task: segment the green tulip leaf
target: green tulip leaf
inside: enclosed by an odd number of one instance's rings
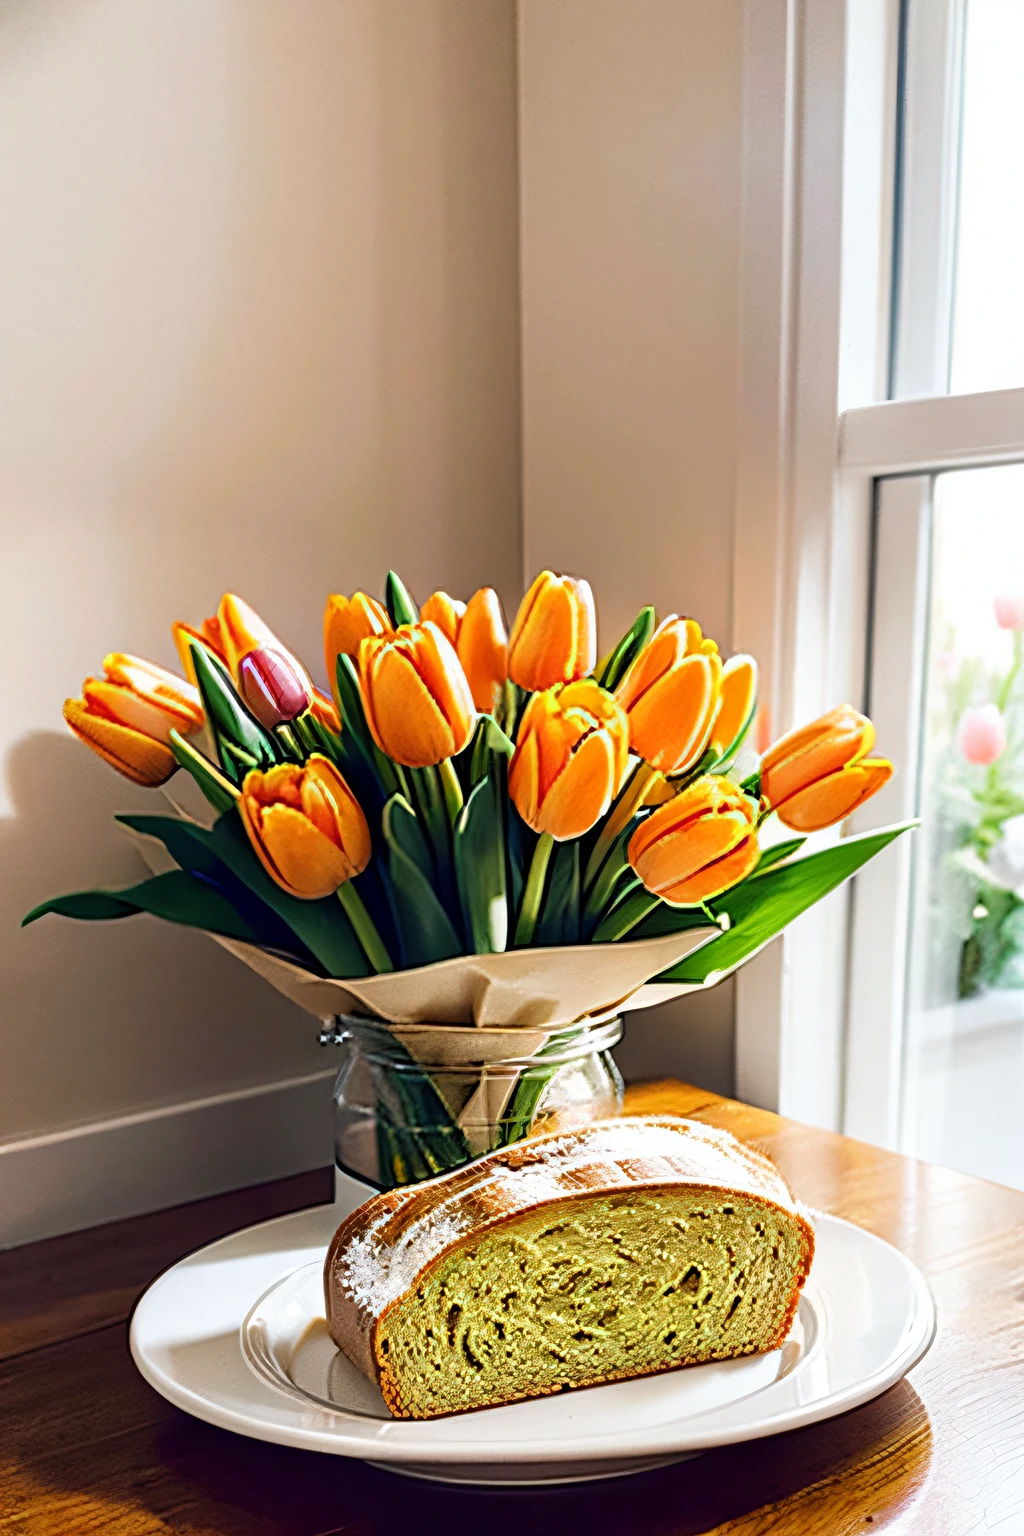
[[[541,910],[532,941],[538,947],[578,944],[580,937],[580,846],[578,841],[559,843],[551,860]]]
[[[387,849],[389,882],[397,921],[409,966],[417,966],[453,957],[464,952],[457,933],[435,890],[436,876],[433,854],[419,819],[404,796],[396,795],[387,803],[382,820],[382,830]]]
[[[215,879],[225,870],[225,865],[213,848],[211,831],[181,817],[131,813],[115,814],[115,821],[137,833],[154,838],[161,842],[178,865],[186,871]]]
[[[368,964],[349,921],[335,896],[310,901],[294,897],[277,885],[265,871],[249,841],[237,810],[222,814],[211,830],[175,817],[126,816],[119,819],[133,829],[161,839],[177,862],[196,861],[204,854],[215,856],[243,885],[276,914],[329,976],[341,978],[370,975]],[[186,852],[185,838],[193,847],[193,852]]]
[[[598,679],[599,684],[610,691],[614,691],[630,666],[650,639],[655,627],[656,616],[654,607],[647,606],[642,609],[633,624],[609,656]]]
[[[514,744],[491,715],[484,714],[479,717],[470,748],[470,781],[475,786],[490,772],[492,755],[499,755],[509,762],[514,752]]]
[[[715,917],[727,917],[730,925],[727,931],[703,945],[654,980],[695,985],[705,984],[711,976],[720,979],[736,970],[815,903],[830,893],[916,822],[907,823],[851,837],[808,856],[768,867],[706,904]],[[632,937],[649,937],[691,926],[700,909],[673,909],[662,906],[634,930]],[[690,922],[681,921],[689,913]]]
[[[395,795],[385,805],[382,820],[382,832],[389,849],[393,848],[416,865],[427,880],[434,881],[434,867],[431,849],[420,822],[408,801],[402,795]]]
[[[267,874],[253,849],[239,815],[236,811],[221,816],[207,835],[215,852],[235,875],[284,921],[323,967],[328,976],[341,979],[362,977],[371,973],[368,963],[350,922],[335,895],[313,900],[298,899],[285,891]]]
[[[416,967],[455,957],[464,952],[456,931],[435,893],[432,880],[425,876],[419,865],[394,844],[388,844],[388,867],[398,922],[408,965]]]
[[[760,798],[761,770],[759,767],[739,784],[740,789],[747,795],[756,800]]]
[[[393,570],[388,572],[385,587],[385,596],[386,604],[393,626],[397,628],[402,625],[411,625],[419,622],[419,612],[404,584]]]
[[[508,926],[504,824],[500,787],[496,775],[488,774],[476,784],[459,816],[454,829],[454,858],[457,884],[465,928],[475,953],[501,953],[507,948]]]
[[[357,670],[351,657],[343,652],[338,654],[335,665],[335,700],[342,726],[343,740],[346,732],[354,733],[367,749],[371,739],[365,716]]]
[[[212,765],[204,755],[172,728],[170,732],[170,747],[179,765],[186,769],[195,780],[207,800],[219,814],[232,809],[238,796],[238,791],[233,784]]]
[[[807,841],[806,837],[799,837],[783,841],[765,848],[762,852],[758,863],[753,872],[754,875],[761,874],[770,867],[789,858],[798,852]]]
[[[168,921],[248,942],[254,942],[257,936],[226,898],[211,886],[182,870],[174,870],[153,877],[121,891],[84,891],[54,898],[36,907],[21,920],[24,926],[49,913],[90,921],[119,919],[145,912]]]
[[[268,768],[278,761],[280,754],[276,749],[272,738],[244,706],[235,689],[227,669],[201,644],[193,642],[190,647],[198,686],[207,721],[215,737],[225,773],[234,780],[240,782],[239,768],[246,761],[250,767]],[[242,754],[241,758],[232,757],[230,748]]]
[[[142,814],[121,814],[114,819],[134,832],[159,840],[181,869],[215,882],[246,924],[253,930],[256,942],[266,947],[293,953],[302,964],[316,966],[315,958],[298,935],[271,906],[252,890],[249,884],[234,873],[214,850],[211,832],[183,818]]]

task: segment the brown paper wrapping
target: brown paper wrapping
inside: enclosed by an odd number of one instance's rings
[[[623,1011],[649,978],[663,972],[721,931],[711,926],[669,936],[613,944],[521,949],[498,954],[469,955],[414,969],[346,981],[319,978],[293,962],[246,943],[214,935],[218,943],[238,957],[292,1001],[318,1017],[357,1012],[404,1025],[420,1023],[473,1026],[479,1029],[553,1030],[576,1021]]]
[[[290,960],[247,943],[213,934],[209,935],[302,1009],[319,1018],[354,1012],[371,1015],[396,1025],[462,1025],[489,1031],[551,1031],[580,1020],[593,1020],[650,1005],[698,988],[685,985],[644,984],[720,933],[714,925],[660,937],[612,944],[528,948],[497,954],[468,955],[418,968],[346,981],[319,977]],[[142,857],[156,873],[176,866],[164,846],[155,838],[132,832]],[[413,1055],[424,1060],[427,1043],[396,1030]],[[531,1055],[538,1045],[520,1051],[495,1041],[493,1059],[509,1054]]]

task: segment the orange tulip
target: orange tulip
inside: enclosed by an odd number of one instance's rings
[[[534,581],[521,604],[513,626],[508,646],[508,676],[519,686],[530,691],[539,691],[584,677],[594,668],[596,657],[596,616],[591,588],[587,582],[544,570]]]
[[[267,873],[290,895],[307,900],[327,897],[365,868],[371,856],[371,839],[366,819],[343,777],[326,757],[313,753],[303,767],[285,762],[266,771],[252,770],[244,779],[238,807],[251,843]]]
[[[738,655],[731,658],[722,669],[720,689],[721,701],[712,731],[711,745],[720,758],[725,756],[734,745],[738,736],[749,727],[756,699],[757,671],[755,659],[746,655]]]
[[[674,906],[696,905],[727,890],[751,873],[759,860],[756,832],[758,805],[725,776],[709,775],[699,780],[653,812],[634,832],[628,845],[628,860],[648,891]]]
[[[434,622],[454,647],[465,672],[476,707],[480,712],[491,713],[507,677],[508,640],[499,598],[493,588],[482,588],[475,593],[467,605],[440,591],[434,593],[421,608],[421,620]]]
[[[382,603],[362,592],[356,592],[351,598],[338,594],[328,595],[324,618],[325,661],[328,680],[332,687],[338,654],[357,656],[362,639],[390,634],[393,629],[388,614]]]
[[[424,767],[437,764],[461,751],[470,741],[476,716],[470,689],[455,650],[435,623],[429,621],[401,627],[392,635],[362,640],[359,651],[360,685],[367,722],[377,746],[399,764],[409,767]]]
[[[429,597],[420,609],[420,622],[431,621],[437,625],[453,647],[457,647],[459,632],[463,618],[466,612],[466,604],[450,597],[444,590],[438,590]]]
[[[806,726],[789,733],[768,750],[761,763],[761,794],[785,826],[802,833],[817,831],[841,821],[885,784],[894,771],[889,760],[867,757],[875,742],[875,731],[871,721],[848,705],[842,705]]]
[[[292,721],[309,707],[312,697],[312,685],[302,665],[247,603],[230,592],[222,597],[216,617],[205,621],[200,632],[180,621],[171,627],[176,644],[191,679],[195,681],[191,645],[197,642],[205,646],[226,666],[250,712],[268,729]]]
[[[489,713],[494,710],[498,696],[507,679],[508,638],[499,598],[493,588],[481,588],[470,599],[458,633],[457,652],[462,663],[477,709]]]
[[[274,633],[247,603],[233,594],[224,594],[214,617],[204,620],[200,630],[179,620],[172,627],[172,634],[181,659],[191,681],[195,681],[190,649],[192,643],[199,642],[225,665],[234,680],[238,681],[240,665],[246,656],[257,650],[267,649],[284,656],[305,675],[299,664]]]
[[[247,603],[233,594],[228,593],[223,596],[218,607],[216,623],[231,677],[237,678],[241,660],[253,651],[264,648],[282,652],[287,651],[274,633]]]
[[[707,749],[721,702],[722,665],[714,641],[704,638],[697,622],[672,615],[665,619],[623,677],[615,693],[629,718],[631,748],[651,767],[665,774],[681,773],[695,765]]]
[[[628,726],[624,712],[613,696],[591,679],[586,679],[538,693],[528,703],[518,732],[516,748],[509,768],[509,793],[521,816],[534,831],[548,834],[560,841],[582,836],[604,815],[622,783],[628,763]]]
[[[204,723],[200,697],[191,685],[155,664],[123,653],[112,653],[104,659],[104,679],[87,678],[83,685],[83,698],[66,700],[63,715],[71,730],[105,760],[133,782],[153,787],[167,781],[178,766],[169,745],[172,728],[185,735]]]

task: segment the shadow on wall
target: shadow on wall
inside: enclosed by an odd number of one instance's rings
[[[3,1040],[4,1071],[0,1075],[0,1140],[209,1093],[211,1081],[223,1090],[331,1066],[316,1043],[317,1022],[273,991],[203,935],[143,915],[111,923],[81,923],[49,915],[23,931],[18,927],[25,912],[46,897],[76,889],[129,884],[147,873],[129,839],[110,822],[113,812],[134,809],[163,810],[162,798],[119,779],[73,739],[38,732],[21,739],[7,755],[7,787],[15,814],[0,820],[0,989],[4,1001]],[[102,1026],[106,1014],[117,1020],[109,1032]]]
[[[4,173],[8,236],[0,245],[0,308],[5,322],[0,374],[0,631],[9,669],[0,739],[9,792],[0,827],[4,1069],[0,1076],[0,1140],[323,1068],[314,1023],[204,937],[141,916],[104,926],[49,917],[22,934],[19,917],[41,899],[70,889],[130,883],[141,869],[112,811],[160,808],[160,796],[133,788],[59,730],[60,701],[114,648],[177,666],[168,628],[175,617],[200,622],[226,588],[241,592],[321,677],[321,619],[326,592],[378,587],[394,563],[421,600],[437,585],[465,596],[490,581],[511,605],[520,597],[517,222],[514,5],[438,0],[396,8],[371,0],[304,0],[300,7],[231,0],[131,7],[114,0],[42,6],[11,0],[0,21],[0,135],[20,146]]]

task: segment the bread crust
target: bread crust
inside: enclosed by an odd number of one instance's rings
[[[378,1382],[392,1411],[402,1410],[383,1378],[376,1345],[384,1318],[442,1261],[486,1232],[540,1208],[606,1196],[688,1190],[715,1196],[736,1194],[782,1211],[795,1219],[803,1239],[800,1271],[782,1327],[768,1348],[778,1347],[789,1331],[814,1252],[814,1231],[774,1164],[727,1133],[674,1115],[621,1117],[518,1142],[435,1179],[375,1196],[344,1219],[330,1244],[323,1272],[328,1327],[335,1343],[367,1377]],[[621,1378],[602,1375],[589,1384]]]

